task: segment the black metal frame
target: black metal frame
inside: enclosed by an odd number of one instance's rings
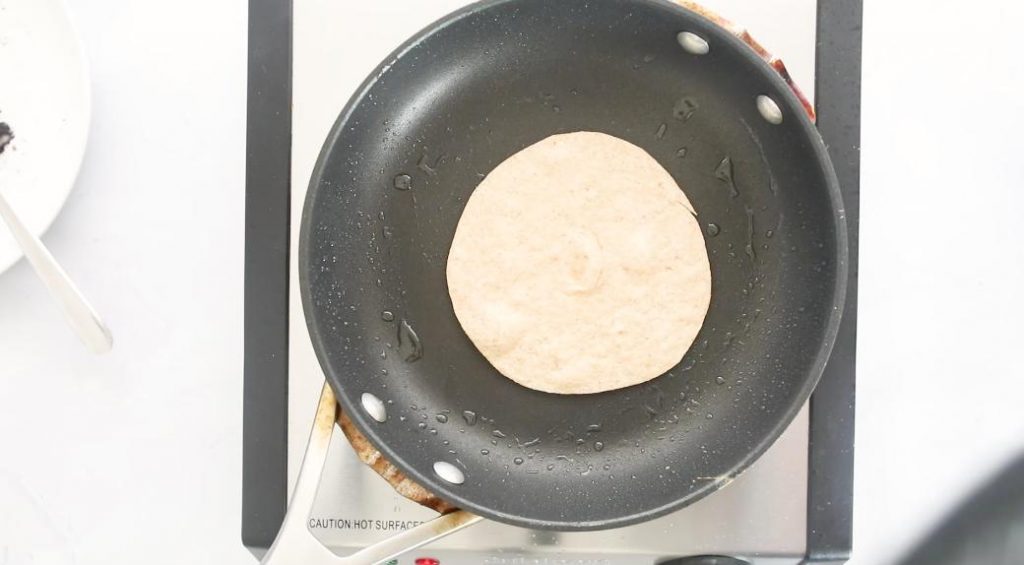
[[[852,541],[857,302],[859,242],[861,81],[862,0],[818,0],[816,67],[816,90],[817,126],[828,147],[843,195],[849,234],[849,278],[844,315],[830,360],[810,402],[809,476],[807,518],[808,529],[806,563],[844,563],[851,557]]]
[[[243,439],[242,500],[242,541],[254,551],[268,548],[280,528],[287,504],[288,327],[291,175],[292,17],[292,0],[249,0],[249,36],[245,234]]]
[[[288,325],[291,174],[292,0],[249,0],[249,34],[246,205],[242,542],[256,553],[264,551],[272,543],[283,519],[287,503]],[[852,541],[855,374],[860,155],[860,89],[862,0],[818,0],[817,91],[818,127],[829,148],[844,195],[850,242],[850,277],[845,315],[829,365],[811,400],[806,563],[845,563],[850,556]]]

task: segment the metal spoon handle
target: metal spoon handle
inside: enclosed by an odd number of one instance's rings
[[[112,347],[113,342],[111,333],[65,272],[38,238],[27,229],[14,212],[7,201],[0,194],[0,214],[23,251],[25,256],[53,297],[60,303],[69,323],[84,344],[93,352],[99,354],[108,352]]]

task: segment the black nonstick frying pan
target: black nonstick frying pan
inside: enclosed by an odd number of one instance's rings
[[[806,401],[825,366],[840,318],[846,279],[846,232],[839,190],[821,138],[788,82],[749,45],[697,13],[662,0],[491,0],[469,6],[428,27],[389,57],[358,90],[334,126],[315,169],[304,211],[299,255],[302,298],[316,353],[344,411],[386,458],[428,490],[457,505],[494,520],[536,529],[585,530],[616,527],[651,519],[695,501],[730,482],[772,444]],[[677,367],[650,383],[598,395],[558,396],[525,389],[498,373],[473,346],[454,315],[446,286],[446,259],[463,206],[484,175],[514,153],[551,135],[582,130],[609,133],[644,148],[674,176],[700,214],[712,267],[712,303],[698,340]]]

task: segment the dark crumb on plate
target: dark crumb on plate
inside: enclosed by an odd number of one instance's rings
[[[4,122],[0,122],[0,154],[2,154],[10,142],[14,139],[14,135],[9,125]]]

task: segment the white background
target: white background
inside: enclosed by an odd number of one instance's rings
[[[45,240],[101,311],[116,334],[116,352],[100,359],[85,354],[23,261],[0,277],[0,563],[71,563],[86,564],[253,563],[239,542],[246,11],[245,2],[70,0],[92,66],[94,110],[90,144],[77,188]],[[1020,132],[1024,130],[1024,67],[1015,39],[1024,9],[996,0],[975,1],[967,12],[960,1],[867,2],[865,28],[863,191],[855,564],[889,563],[975,486],[1024,448],[1024,376],[1019,356],[1024,285],[1024,162]],[[757,34],[770,46],[782,28]]]

